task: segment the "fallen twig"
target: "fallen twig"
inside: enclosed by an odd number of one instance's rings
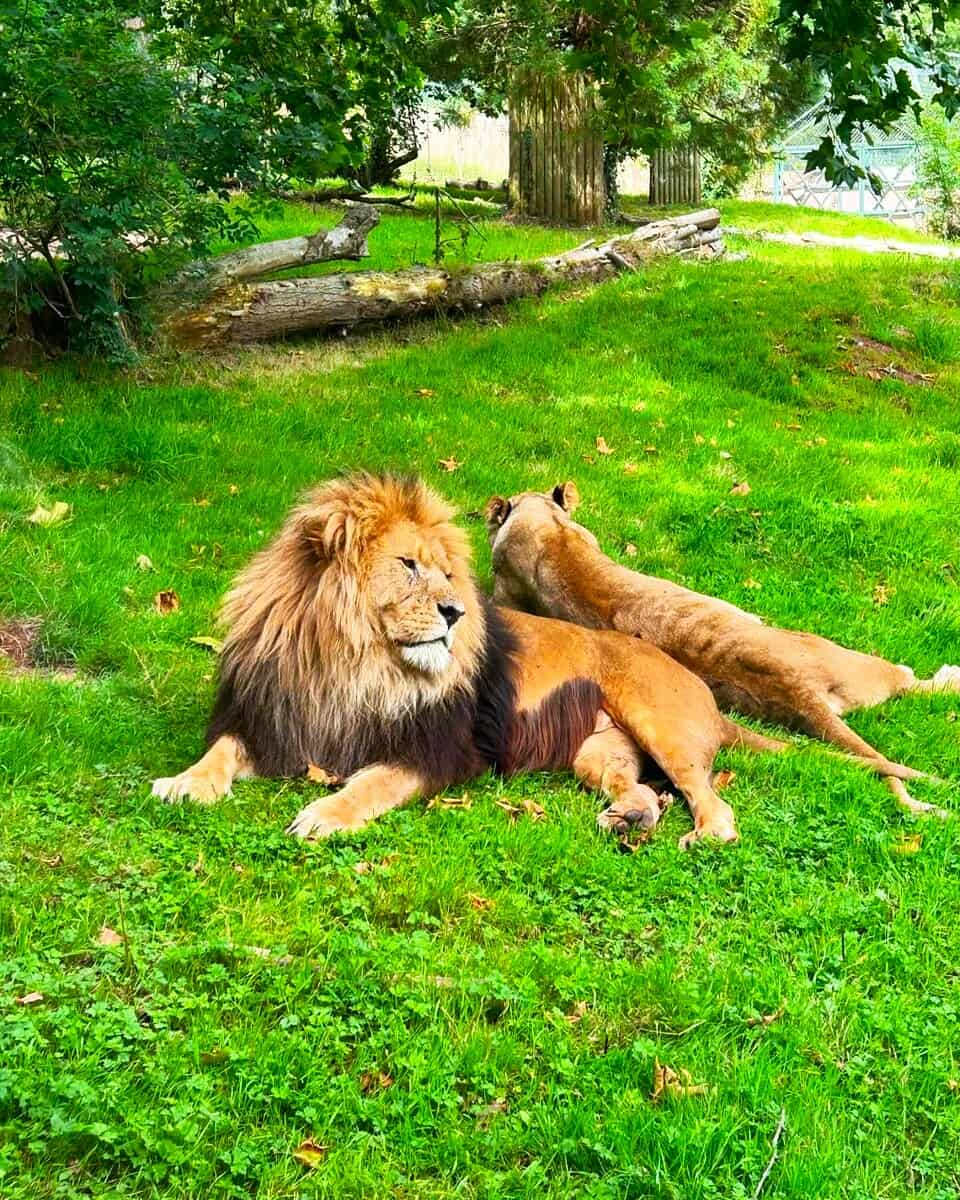
[[[785,1108],[781,1108],[779,1120],[773,1138],[770,1158],[758,1182],[753,1194],[753,1200],[757,1200],[778,1157],[778,1145],[784,1131],[786,1122],[786,1115]]]

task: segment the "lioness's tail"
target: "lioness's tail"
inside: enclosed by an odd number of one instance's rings
[[[749,749],[755,752],[765,752],[778,753],[790,749],[791,743],[762,735],[747,727],[725,718],[727,727],[725,736],[724,745],[729,747]]]

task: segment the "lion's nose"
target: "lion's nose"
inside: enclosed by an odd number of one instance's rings
[[[464,615],[465,611],[464,607],[458,603],[437,603],[438,611],[445,620],[448,628],[452,628],[459,619]]]

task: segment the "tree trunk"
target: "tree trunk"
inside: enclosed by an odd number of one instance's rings
[[[254,245],[204,261],[192,263],[177,274],[163,289],[181,299],[185,290],[195,297],[198,292],[210,292],[228,285],[290,268],[336,260],[358,260],[368,255],[366,236],[379,223],[380,215],[376,207],[359,204],[350,207],[338,225],[314,234]]]
[[[655,151],[650,157],[649,204],[660,205],[677,203],[696,204],[702,201],[702,177],[700,157],[695,147],[689,145]]]
[[[666,254],[714,256],[724,252],[718,210],[712,209],[652,223],[596,246],[592,240],[569,252],[528,262],[498,262],[482,264],[462,273],[422,267],[391,272],[357,272],[261,283],[233,282],[212,294],[201,306],[169,318],[168,330],[174,342],[187,347],[212,347],[235,343],[269,340],[303,332],[344,332],[353,327],[408,319],[441,312],[475,311],[521,297],[537,296],[557,283],[598,283],[655,256]]]
[[[515,214],[558,224],[587,225],[602,223],[605,209],[604,152],[596,89],[584,75],[557,77],[530,72],[517,77],[512,88],[509,108],[510,198]]]

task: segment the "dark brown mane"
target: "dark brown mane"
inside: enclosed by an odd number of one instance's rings
[[[470,686],[437,701],[408,711],[393,720],[372,712],[354,723],[352,737],[328,736],[303,710],[305,699],[289,692],[280,681],[275,659],[258,660],[251,678],[250,661],[245,661],[245,686],[241,692],[234,684],[234,667],[228,647],[223,657],[218,695],[207,732],[208,745],[226,733],[241,739],[259,775],[278,777],[303,775],[312,762],[342,777],[375,763],[414,766],[429,782],[429,792],[471,779],[488,768],[502,769],[516,757],[506,748],[516,699],[512,665],[517,645],[495,608],[485,603],[486,634],[483,652]]]

